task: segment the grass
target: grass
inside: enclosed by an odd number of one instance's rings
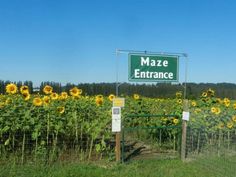
[[[77,177],[105,177],[109,176],[116,177],[122,176],[123,177],[185,177],[235,177],[236,175],[235,166],[236,168],[236,157],[224,158],[216,158],[202,158],[197,160],[186,162],[182,162],[178,159],[160,160],[152,160],[134,161],[129,163],[123,164],[116,164],[113,162],[109,163],[109,162],[104,163],[100,162],[95,164],[96,163],[74,163],[55,164],[51,166],[35,165],[31,164],[19,165],[10,164],[0,165],[0,176],[3,177]]]

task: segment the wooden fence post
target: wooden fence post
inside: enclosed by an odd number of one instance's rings
[[[182,133],[181,148],[181,159],[183,162],[186,158],[186,145],[187,129],[187,122],[186,120],[182,120]],[[189,112],[189,104],[187,99],[185,99],[183,103],[183,111],[188,112]]]
[[[120,146],[121,148],[120,143],[120,132],[116,132],[116,162],[120,162],[121,158],[121,153]]]

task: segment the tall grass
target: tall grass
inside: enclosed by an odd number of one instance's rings
[[[71,164],[55,164],[51,166],[35,165],[26,164],[24,165],[4,164],[0,165],[0,177],[32,177],[30,176],[38,177],[70,177],[74,176],[85,177],[105,177],[109,176],[116,177],[122,176],[133,177],[148,177],[146,176],[155,177],[235,177],[236,175],[235,167],[236,163],[236,157],[221,158],[215,157],[210,158],[201,158],[193,161],[187,162],[183,162],[179,160],[175,159],[169,160],[152,160],[134,161],[130,163],[124,164],[116,164],[112,162],[102,162],[90,164],[89,163]]]

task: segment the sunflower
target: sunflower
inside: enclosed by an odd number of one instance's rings
[[[47,85],[43,88],[43,92],[46,94],[51,94],[53,92],[53,88],[51,86]]]
[[[36,106],[41,106],[43,103],[42,99],[39,97],[37,97],[33,99],[33,104]]]
[[[225,103],[230,102],[229,98],[224,98],[223,101]]]
[[[29,93],[29,89],[28,86],[24,86],[26,85],[20,87],[20,89],[21,94],[25,95],[23,94],[28,94]]]
[[[165,117],[164,117],[162,118],[161,119],[163,125],[164,123],[164,126],[167,122],[169,120]]]
[[[42,99],[44,104],[47,105],[50,103],[50,97],[48,96],[44,96],[43,99]]]
[[[180,104],[182,104],[182,99],[177,99],[177,103]]]
[[[14,101],[10,98],[7,98],[5,101],[6,106],[7,105],[12,103]]]
[[[235,122],[236,122],[236,115],[233,115],[232,117],[232,121]]]
[[[31,96],[29,93],[30,92],[26,92],[22,94],[25,101],[29,100]]]
[[[212,113],[216,113],[216,107],[212,107],[211,110]]]
[[[82,94],[82,89],[77,89],[79,88],[75,87],[71,89],[70,90],[69,92],[71,93],[69,94],[75,97],[77,97]]]
[[[96,104],[97,106],[101,106],[103,103],[103,96],[101,95],[97,95],[95,99]]]
[[[215,91],[210,88],[207,90],[207,96],[212,97],[214,97],[215,93]]]
[[[225,106],[228,107],[230,106],[230,100],[228,98],[224,98],[224,100],[223,101]]]
[[[199,114],[202,110],[199,108],[198,108],[194,110],[194,113]]]
[[[16,85],[12,83],[10,85],[9,83],[6,87],[6,92],[9,94],[13,94],[17,93],[18,90]]]
[[[61,106],[57,107],[57,111],[61,114],[63,114],[65,112],[65,108],[66,107]]]
[[[173,122],[175,125],[179,123],[179,121],[176,117],[175,119],[174,117]]]
[[[204,97],[206,98],[202,98],[202,101],[207,102],[211,99],[208,97]]]
[[[224,124],[222,121],[221,123],[219,123],[218,127],[219,129],[223,129],[225,125]]]
[[[233,123],[232,122],[228,122],[227,125],[227,126],[230,130],[233,126]]]
[[[98,95],[94,98],[99,99],[103,99],[103,95]]]
[[[216,116],[217,115],[221,113],[221,110],[218,106],[215,111]]]
[[[136,101],[137,100],[141,97],[137,94],[134,94],[133,97]]]
[[[230,106],[230,102],[228,102],[224,104],[226,105],[224,106],[229,107]]]
[[[207,97],[207,92],[203,92],[202,94],[202,98],[203,96],[204,98]]]
[[[222,102],[221,98],[217,98],[216,101],[217,103],[221,104]]]
[[[57,100],[59,96],[58,95],[57,93],[52,93],[50,96],[52,100]]]
[[[176,92],[176,96],[177,98],[181,98],[182,97],[182,93],[183,92],[180,91]]]
[[[111,94],[110,94],[108,98],[109,98],[110,102],[111,100],[112,102],[115,97],[115,95]]]
[[[191,104],[193,107],[196,107],[197,104],[196,101],[192,101]]]
[[[236,103],[235,104],[234,102],[233,107],[236,111]]]
[[[63,100],[65,100],[69,97],[68,96],[67,92],[61,92],[61,94],[59,98],[59,99]]]

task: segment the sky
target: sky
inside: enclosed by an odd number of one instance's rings
[[[188,54],[188,64],[187,81],[199,83],[216,83],[225,82],[236,83],[235,71],[236,65],[236,1],[230,0],[150,0],[0,0],[0,80],[22,81],[31,80],[36,85],[43,81],[52,81],[64,83],[85,83],[116,82],[116,73],[120,82],[128,82],[128,53],[120,53],[116,56],[116,49],[161,52],[175,52]],[[185,58],[180,57],[180,82],[184,82],[185,70]],[[118,65],[118,73],[116,67]]]

